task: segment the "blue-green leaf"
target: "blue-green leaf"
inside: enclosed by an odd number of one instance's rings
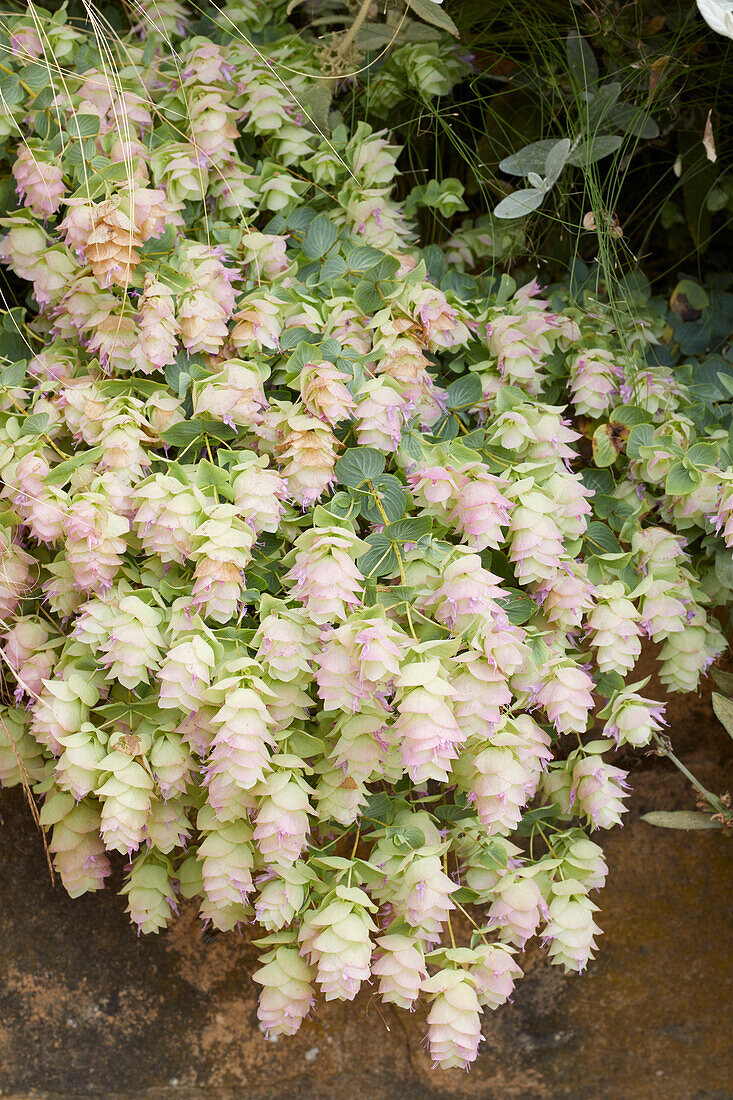
[[[374,532],[365,539],[370,548],[357,559],[357,566],[365,578],[376,577],[392,574],[398,567],[397,552],[391,539],[383,533]]]
[[[314,260],[324,257],[335,243],[338,237],[338,230],[331,219],[323,215],[317,215],[310,223],[304,238],[302,246],[302,251],[307,258]]]
[[[374,480],[383,472],[386,461],[384,454],[374,448],[362,447],[355,447],[345,451],[335,466],[335,473],[339,482],[351,488],[357,488],[368,480]]]

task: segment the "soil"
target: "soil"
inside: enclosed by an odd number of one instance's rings
[[[695,796],[684,778],[665,759],[629,756],[634,793],[625,827],[602,837],[610,869],[598,919],[604,930],[596,960],[582,977],[563,975],[536,950],[530,953],[513,1002],[485,1019],[483,1051],[470,1073],[433,1071],[421,1042],[426,1030],[424,1012],[390,1011],[366,990],[353,1003],[321,1005],[295,1038],[267,1042],[258,1028],[252,975],[257,950],[236,934],[203,936],[192,907],[163,935],[138,939],[116,892],[122,884],[120,867],[110,890],[73,901],[49,877],[41,840],[19,790],[0,792],[0,891],[3,912],[0,941],[0,1096],[8,1098],[191,1100],[667,1100],[733,1100],[730,871],[733,843],[718,831],[682,832],[652,828],[639,815],[653,809],[695,809]],[[672,699],[669,709],[671,739],[687,766],[713,791],[733,788],[731,740],[713,717],[708,693]]]

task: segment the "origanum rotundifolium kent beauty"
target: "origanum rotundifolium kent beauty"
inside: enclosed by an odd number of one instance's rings
[[[398,150],[388,132],[338,115],[338,82],[321,79],[322,43],[289,27],[284,4],[239,0],[203,29],[177,0],[142,0],[143,20],[118,43],[116,71],[61,11],[7,18],[0,134],[8,167],[0,256],[23,301],[2,315],[0,597],[5,701],[0,717],[0,782],[33,788],[56,872],[72,897],[103,888],[115,852],[128,862],[124,891],[131,919],[144,934],[164,930],[182,899],[194,899],[206,924],[224,931],[256,925],[260,1024],[268,1035],[293,1034],[319,998],[352,1000],[364,984],[381,1000],[409,1010],[426,998],[429,1052],[441,1067],[467,1067],[477,1056],[483,1015],[510,998],[528,941],[539,935],[553,964],[582,972],[596,949],[598,906],[592,898],[607,877],[599,833],[620,823],[629,789],[613,750],[646,746],[664,727],[663,709],[634,672],[645,637],[659,644],[659,677],[669,691],[692,691],[726,643],[710,610],[732,597],[733,487],[729,437],[655,353],[668,337],[663,312],[650,306],[619,314],[600,300],[491,274],[512,238],[488,219],[463,222],[444,244],[421,247],[415,223],[394,194]],[[452,37],[425,27],[372,77],[377,104],[409,85],[415,95],[444,94],[466,68]],[[459,183],[434,184],[448,218],[463,207]]]

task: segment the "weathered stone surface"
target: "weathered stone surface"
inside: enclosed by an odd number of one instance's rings
[[[114,890],[72,901],[49,877],[40,840],[19,791],[1,793],[0,882],[3,915],[0,942],[0,1095],[8,1097],[215,1100],[542,1100],[732,1100],[733,1068],[730,1038],[731,971],[730,867],[733,845],[718,832],[684,833],[653,829],[639,820],[639,814],[654,808],[694,808],[694,798],[684,779],[661,761],[630,759],[635,792],[627,826],[604,838],[611,874],[601,898],[599,957],[583,977],[565,977],[534,952],[513,1003],[486,1019],[482,1054],[471,1074],[433,1072],[419,1043],[425,1032],[424,1013],[391,1012],[366,993],[353,1004],[322,1005],[296,1038],[267,1043],[257,1028],[252,974],[256,951],[236,935],[203,937],[191,909],[163,936],[138,939]],[[714,721],[706,698],[672,708],[676,743],[684,745],[686,763],[713,789],[731,789],[730,744]]]

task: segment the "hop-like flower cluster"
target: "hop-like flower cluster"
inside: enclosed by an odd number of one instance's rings
[[[401,205],[394,190],[399,152],[388,132],[342,122],[325,138],[303,105],[342,94],[340,59],[325,39],[292,35],[286,4],[236,0],[217,15],[217,41],[187,33],[194,16],[177,0],[141,0],[114,75],[91,67],[81,31],[54,17],[43,30],[65,71],[46,120],[64,142],[24,132],[40,118],[28,92],[28,59],[45,55],[33,15],[10,15],[0,139],[18,192],[0,222],[0,263],[13,272],[24,306],[2,311],[0,594],[0,785],[23,784],[39,797],[53,864],[72,897],[104,887],[113,851],[129,861],[122,894],[141,934],[162,931],[184,898],[198,905],[201,921],[223,931],[260,926],[259,1021],[269,1035],[294,1034],[320,996],[351,1001],[363,986],[404,1010],[428,998],[428,1048],[441,1067],[467,1066],[477,1057],[482,1012],[507,1002],[522,968],[514,954],[540,933],[552,960],[579,972],[591,960],[598,930],[589,894],[606,880],[603,852],[586,834],[620,824],[628,788],[611,752],[639,748],[660,735],[664,708],[629,682],[645,635],[660,645],[660,680],[672,690],[692,690],[726,643],[711,612],[730,601],[733,498],[728,448],[699,394],[645,357],[670,335],[654,306],[626,320],[595,294],[592,315],[561,286],[545,301],[537,284],[473,277],[518,238],[480,219],[423,252],[411,213],[424,193],[447,220],[463,207],[458,181],[428,182]],[[428,41],[396,41],[370,79],[370,106],[387,117],[407,86],[420,98],[446,94],[467,66],[437,29]],[[484,908],[470,946],[462,945],[464,905]],[[599,695],[603,741],[587,737]]]

